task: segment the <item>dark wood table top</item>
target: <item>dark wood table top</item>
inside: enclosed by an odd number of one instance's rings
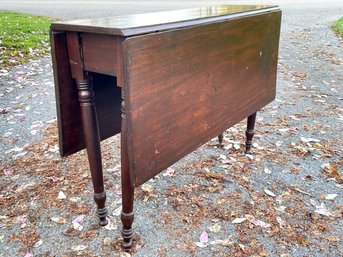
[[[280,9],[276,6],[268,5],[222,5],[179,10],[168,11],[149,13],[129,15],[110,17],[89,19],[75,20],[63,22],[56,22],[52,24],[51,29],[54,30],[71,31],[84,32],[124,36],[131,36],[165,30],[181,28],[214,22],[224,20],[235,19],[246,16],[255,15],[259,13],[272,12]]]

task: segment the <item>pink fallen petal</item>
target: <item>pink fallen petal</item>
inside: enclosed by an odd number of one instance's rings
[[[2,136],[6,138],[7,138],[11,136],[13,133],[11,132],[7,132]]]
[[[33,257],[33,254],[31,252],[27,252],[24,257]]]
[[[255,225],[256,225],[257,222],[258,224],[258,219],[256,219],[253,215],[247,214],[245,216],[247,220]]]
[[[47,178],[51,179],[52,182],[57,182],[58,180],[59,179],[55,176],[52,176]]]
[[[16,223],[25,223],[27,221],[27,217],[24,215],[20,216],[19,216],[15,219]]]
[[[201,235],[200,236],[200,243],[207,243],[208,241],[208,235],[206,231],[203,231]]]
[[[110,172],[115,173],[120,172],[120,168],[116,167],[112,168],[108,168],[107,171]]]
[[[174,169],[170,167],[169,167],[163,175],[164,176],[173,176],[175,172],[175,169]]]
[[[329,163],[325,163],[321,165],[321,168],[324,169],[330,168],[330,164]]]
[[[78,223],[82,221],[85,217],[85,215],[80,215],[76,217],[72,222],[73,223]]]
[[[252,215],[251,215],[248,214],[244,216],[246,217],[248,221],[257,226],[259,226],[265,228],[271,227],[271,225],[260,220],[256,218]]]
[[[13,169],[9,168],[7,168],[3,170],[5,176],[11,176],[13,173]]]

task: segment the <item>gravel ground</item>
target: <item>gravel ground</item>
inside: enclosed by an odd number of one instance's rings
[[[23,153],[16,148],[23,148],[29,144],[34,142],[41,138],[41,131],[45,129],[48,124],[53,122],[56,117],[55,104],[54,86],[52,74],[51,59],[49,58],[36,60],[24,65],[16,67],[8,71],[5,69],[0,70],[0,97],[1,101],[0,108],[1,113],[0,126],[0,132],[1,136],[0,141],[0,158],[3,159]]]
[[[213,256],[343,256],[342,238],[343,234],[342,218],[343,206],[342,187],[343,157],[342,140],[343,125],[343,41],[331,31],[330,24],[343,14],[343,4],[322,5],[315,1],[312,7],[284,5],[280,50],[277,99],[258,114],[254,152],[253,156],[243,156],[245,122],[241,123],[225,132],[225,149],[217,148],[215,138],[136,191],[135,246],[131,252],[124,252],[119,246],[120,179],[119,174],[119,136],[114,137],[102,142],[108,208],[111,216],[111,227],[97,228],[89,174],[84,151],[62,160],[58,156],[53,85],[50,58],[36,60],[8,71],[1,68],[0,75],[0,159],[0,256]],[[208,234],[208,243],[200,243],[200,238]]]

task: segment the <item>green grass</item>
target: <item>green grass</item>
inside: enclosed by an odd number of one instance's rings
[[[343,37],[343,17],[342,17],[334,23],[332,27],[334,30],[335,31],[341,36]]]
[[[49,47],[49,29],[51,21],[49,18],[38,16],[9,12],[0,12],[0,67],[11,67],[18,64],[26,62],[28,59],[42,56],[48,54],[50,50]]]

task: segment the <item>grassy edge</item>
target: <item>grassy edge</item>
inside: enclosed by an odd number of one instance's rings
[[[339,19],[335,22],[333,22],[335,23],[331,25],[333,26],[331,26],[333,30],[337,33],[337,35],[341,36],[343,39],[343,17],[342,17]]]
[[[50,53],[50,44],[49,31],[52,20],[47,17],[21,13],[5,11],[0,11],[0,20],[2,25],[0,29],[0,65],[4,68],[10,68],[27,62],[28,60],[46,56]]]

